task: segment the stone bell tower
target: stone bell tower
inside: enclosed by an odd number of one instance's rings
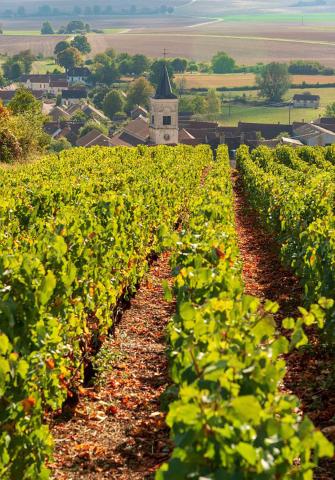
[[[165,63],[162,70],[160,81],[155,94],[151,99],[150,97],[150,124],[149,128],[150,132],[150,141],[154,144],[178,144],[178,134],[179,130],[178,119],[178,106],[179,102],[177,97],[173,94],[169,74]]]

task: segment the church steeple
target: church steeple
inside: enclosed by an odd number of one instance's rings
[[[169,75],[167,67],[165,62],[162,70],[160,80],[157,87],[156,93],[154,97],[156,99],[177,99],[176,95],[173,94]]]
[[[150,124],[149,128],[150,132],[150,139],[153,144],[178,144],[179,138],[178,113],[178,107],[179,101],[176,95],[173,94],[172,88],[166,63],[164,62],[161,73],[160,81],[159,81],[155,95],[150,100]]]

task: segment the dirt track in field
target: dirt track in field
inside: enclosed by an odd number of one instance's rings
[[[159,465],[169,458],[171,448],[168,429],[165,424],[164,415],[160,410],[160,398],[169,383],[167,359],[165,352],[165,332],[166,326],[174,310],[174,304],[165,302],[162,287],[162,280],[170,278],[169,256],[165,253],[151,268],[148,277],[142,283],[129,309],[125,312],[113,338],[107,340],[104,346],[111,357],[102,381],[92,388],[82,389],[79,403],[72,418],[68,422],[58,419],[51,430],[56,444],[54,463],[51,465],[54,479],[61,480],[143,480],[150,477]]]

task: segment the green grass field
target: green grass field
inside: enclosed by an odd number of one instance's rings
[[[311,13],[303,15],[299,14],[281,13],[271,13],[249,14],[242,14],[230,15],[219,17],[226,22],[242,22],[265,23],[287,23],[312,24],[316,23],[321,24],[329,24],[335,22],[335,13],[331,13]]]
[[[110,28],[106,28],[108,29],[103,29],[103,33],[106,34],[116,34],[121,32],[125,30],[126,29]]]
[[[64,73],[64,69],[55,63],[54,59],[50,58],[46,59],[40,60],[34,62],[32,68],[32,72],[30,73],[37,74],[44,74],[50,72],[54,72],[52,71],[56,68]]]
[[[229,106],[224,103],[222,114],[218,117],[218,121],[224,125],[229,125],[233,126],[238,124],[239,121],[247,122],[266,123],[276,123],[289,124],[289,107],[274,107],[256,106],[242,105],[244,104],[231,105],[230,114],[229,113]],[[320,109],[316,110],[312,109],[291,109],[291,122],[298,121],[303,121],[308,122],[314,120],[324,113],[324,109]]]
[[[324,116],[327,105],[335,101],[335,88],[314,88],[310,89],[312,94],[320,95],[321,101],[321,105],[319,109],[301,108],[297,109],[285,107],[269,107],[262,105],[256,106],[248,104],[233,103],[233,100],[236,95],[241,95],[246,94],[247,99],[252,100],[257,99],[258,91],[234,92],[225,92],[222,96],[226,99],[230,98],[232,101],[229,108],[228,102],[223,104],[222,113],[215,119],[224,125],[237,125],[239,121],[248,122],[271,123],[280,123],[287,124],[291,116],[291,122],[298,121],[303,121],[308,122],[316,119],[321,116]],[[291,89],[287,94],[285,99],[289,100],[297,93],[301,93],[302,89]]]

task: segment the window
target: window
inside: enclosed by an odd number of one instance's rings
[[[164,126],[171,125],[171,116],[163,116],[163,124]]]

